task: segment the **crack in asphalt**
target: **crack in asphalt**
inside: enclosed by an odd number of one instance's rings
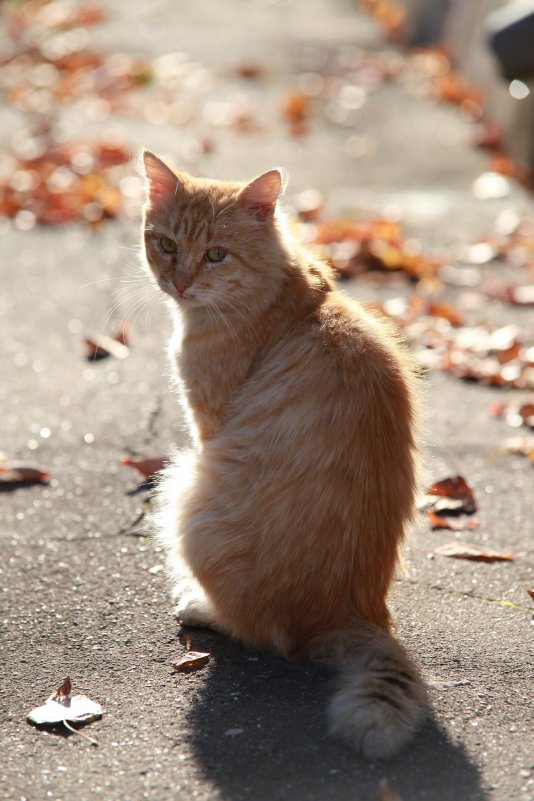
[[[144,425],[145,431],[144,440],[146,444],[156,434],[156,424],[161,414],[162,408],[162,398],[158,395],[155,400],[151,405]]]
[[[141,537],[149,537],[151,536],[149,532],[143,529],[136,529],[135,527],[145,520],[147,513],[147,509],[142,509],[132,521],[118,531],[118,536],[125,534],[130,536]]]

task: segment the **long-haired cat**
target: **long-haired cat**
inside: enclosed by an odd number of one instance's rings
[[[336,290],[327,267],[292,238],[277,203],[284,183],[280,171],[271,169],[248,184],[200,179],[173,170],[147,150],[143,155],[148,194],[144,220],[145,253],[152,275],[169,298],[176,330],[170,347],[195,447],[178,457],[163,481],[161,526],[175,583],[178,617],[183,623],[220,629],[254,647],[270,649],[286,657],[318,658],[340,667],[340,685],[329,707],[330,728],[370,758],[385,757],[400,749],[424,718],[425,692],[419,674],[403,647],[393,638],[386,597],[394,572],[400,543],[413,511],[416,474],[415,412],[416,380],[409,358],[388,325]]]

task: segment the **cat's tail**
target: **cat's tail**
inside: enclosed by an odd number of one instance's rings
[[[320,649],[323,660],[340,670],[339,686],[330,703],[328,712],[331,734],[342,738],[369,759],[387,758],[393,755],[408,742],[425,717],[427,708],[426,689],[418,670],[405,649],[393,636],[383,630],[373,626],[363,625],[352,630],[334,635],[321,643]]]

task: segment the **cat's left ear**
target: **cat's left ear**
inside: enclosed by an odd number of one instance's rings
[[[240,203],[246,209],[251,212],[256,219],[264,220],[273,215],[277,201],[284,189],[286,181],[286,176],[285,171],[278,168],[269,171],[261,175],[255,179],[242,190],[239,196]]]
[[[148,199],[153,202],[156,200],[166,200],[171,196],[176,194],[180,184],[177,175],[165,163],[149,150],[143,150],[142,156],[144,171],[147,181]]]

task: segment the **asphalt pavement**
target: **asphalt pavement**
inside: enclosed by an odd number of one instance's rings
[[[0,450],[6,455],[50,470],[49,484],[14,488],[0,485],[1,680],[0,798],[9,801],[120,801],[190,799],[213,801],[533,801],[532,698],[532,603],[526,591],[533,588],[533,463],[520,455],[495,456],[496,447],[511,432],[505,421],[489,417],[489,404],[528,398],[528,393],[462,382],[447,373],[431,372],[425,379],[425,481],[462,473],[470,482],[478,502],[481,528],[467,532],[432,532],[422,515],[411,533],[391,598],[399,636],[415,657],[429,685],[433,714],[410,745],[390,762],[367,763],[327,735],[325,714],[332,678],[316,665],[288,664],[273,655],[254,652],[213,632],[190,629],[193,649],[211,652],[211,663],[194,673],[179,673],[171,666],[187,649],[174,617],[160,550],[147,529],[150,492],[120,460],[128,454],[166,454],[185,443],[176,397],[169,391],[165,347],[170,328],[162,301],[146,284],[138,261],[139,221],[133,213],[92,228],[80,223],[25,229],[1,220]],[[400,57],[374,21],[348,0],[229,0],[225,3],[159,0],[151,4],[105,0],[106,19],[89,30],[91,48],[156,57],[171,52],[183,53],[182,106],[166,119],[154,100],[139,100],[135,113],[118,110],[88,119],[67,105],[61,112],[63,136],[121,136],[132,149],[145,145],[187,169],[220,178],[246,178],[279,163],[289,169],[288,207],[307,188],[320,190],[327,214],[401,214],[406,231],[426,248],[449,256],[493,228],[501,213],[533,214],[531,197],[512,181],[504,197],[480,199],[473,192],[473,183],[487,168],[488,155],[471,147],[472,124],[457,108],[431,102],[407,82],[384,80],[364,94],[349,95],[347,116],[334,104],[310,117],[306,134],[294,138],[280,108],[286,97],[335,64],[356,62],[367,49],[392,61]],[[76,735],[36,729],[26,722],[26,714],[50,695],[69,674],[74,690],[103,704],[104,717],[82,729],[99,742],[97,747]],[[83,337],[107,332],[125,316],[134,322],[131,355],[88,362]],[[429,550],[457,537],[518,556],[511,562],[483,563],[429,555]],[[409,293],[408,281],[351,280],[343,285],[348,293],[374,301]],[[479,307],[471,291],[472,316],[525,326],[532,311],[488,301]],[[0,111],[0,142],[5,149],[28,119],[6,103]],[[514,268],[500,265],[501,278]]]

